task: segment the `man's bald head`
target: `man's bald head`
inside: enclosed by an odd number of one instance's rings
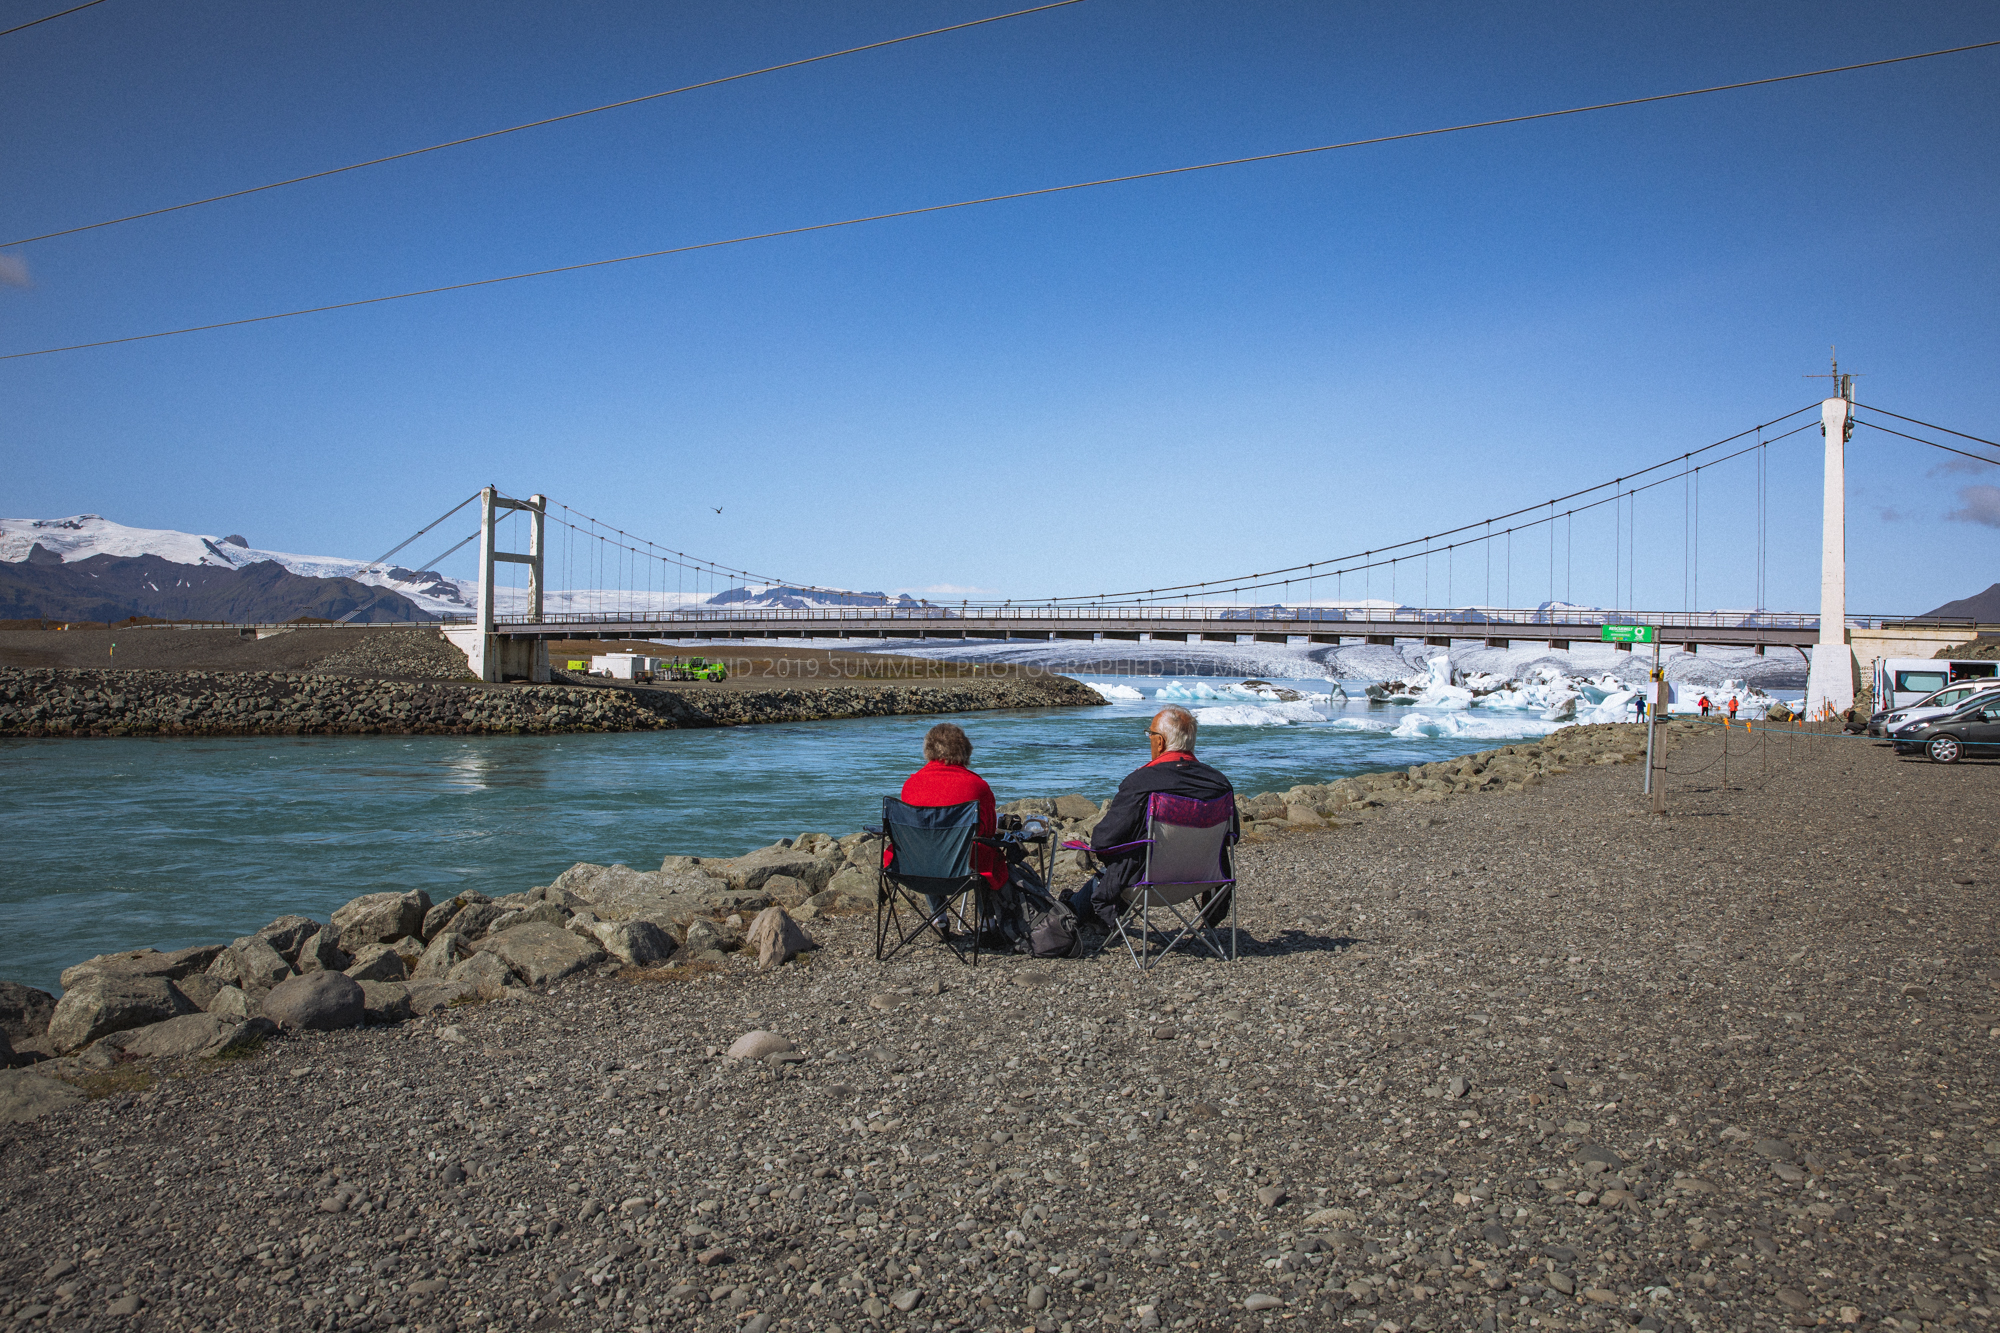
[[[1178,706],[1170,706],[1160,710],[1152,719],[1152,730],[1161,737],[1164,750],[1169,751],[1192,753],[1194,748],[1197,726],[1196,720],[1188,710]]]

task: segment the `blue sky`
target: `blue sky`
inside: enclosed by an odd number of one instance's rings
[[[838,586],[1036,597],[1212,578],[1384,545],[1612,478],[1818,399],[1830,343],[1869,403],[1998,439],[2000,49],[1768,88],[1066,194],[180,338],[0,363],[0,512],[243,534],[259,547],[372,557],[487,480],[730,564]],[[28,285],[0,285],[0,352],[115,337],[979,195],[1804,70],[2000,37],[1990,5],[1358,5],[1086,2],[171,216],[9,249]],[[0,40],[0,237],[27,236],[1006,9],[967,3],[149,5],[115,0]],[[1938,470],[1951,456],[1862,430],[1850,450],[1851,608],[1912,612],[1983,589],[2000,575],[2000,469]],[[1772,447],[1768,606],[1817,609],[1818,434]],[[1699,604],[1746,607],[1755,599],[1755,477],[1746,464],[1705,478]],[[1639,502],[1637,604],[1676,611],[1689,599],[1678,487]],[[1612,600],[1611,519],[1577,520],[1556,595]],[[1517,539],[1512,603],[1548,595],[1546,536]],[[0,0],[0,28],[60,7],[49,0]],[[1422,569],[1402,567],[1395,593],[1416,601]],[[1454,563],[1454,601],[1486,594]]]

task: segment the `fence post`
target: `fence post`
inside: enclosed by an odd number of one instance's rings
[[[1656,748],[1655,737],[1659,714],[1668,703],[1668,688],[1663,672],[1655,671],[1654,700],[1650,713],[1647,758],[1651,811],[1656,817],[1666,814],[1665,768],[1662,753]]]

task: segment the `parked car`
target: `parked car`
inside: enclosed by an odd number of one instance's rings
[[[1899,725],[1890,735],[1898,754],[1925,753],[1933,762],[1944,764],[1956,763],[1963,757],[2000,757],[2000,695],[1982,691],[1950,713]]]
[[[1876,737],[1886,737],[1891,729],[1934,716],[1941,716],[1952,712],[1975,693],[2000,689],[2000,679],[1962,681],[1938,690],[1908,706],[1879,709],[1869,720],[1867,734]]]

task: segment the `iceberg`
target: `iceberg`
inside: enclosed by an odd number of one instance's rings
[[[1311,703],[1302,700],[1263,705],[1225,705],[1200,708],[1192,711],[1197,723],[1206,726],[1272,726],[1289,725],[1295,722],[1316,723],[1324,720],[1323,714]]]
[[[1411,714],[1402,719],[1388,734],[1401,738],[1464,738],[1506,740],[1545,736],[1566,724],[1522,717],[1477,717],[1459,711],[1437,714]]]
[[[1106,700],[1123,702],[1141,701],[1146,697],[1142,692],[1132,687],[1123,685],[1090,683],[1092,688]]]

